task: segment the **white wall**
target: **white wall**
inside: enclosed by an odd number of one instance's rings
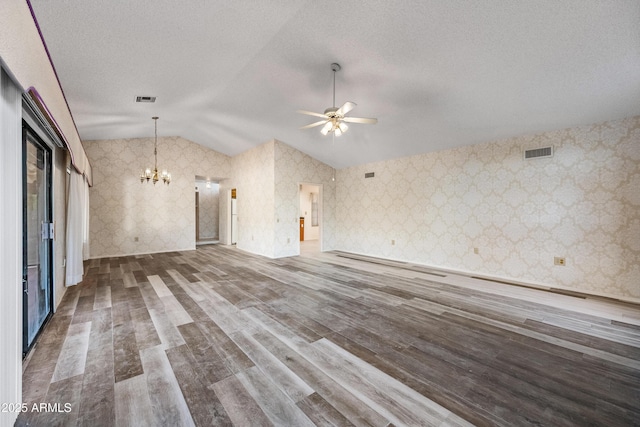
[[[0,276],[0,341],[2,349],[0,353],[0,403],[22,402],[22,387],[21,375],[22,371],[21,355],[22,343],[22,193],[21,94],[4,71],[0,68],[0,201]],[[0,426],[12,426],[18,413],[0,412]]]
[[[623,120],[517,138],[370,164],[341,170],[337,175],[337,249],[450,269],[603,295],[640,299],[640,116]],[[551,145],[555,147],[554,157],[523,161],[523,149]],[[566,257],[566,266],[554,266],[555,256]],[[364,179],[365,172],[375,172],[375,178]]]

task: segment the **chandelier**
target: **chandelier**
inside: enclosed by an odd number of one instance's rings
[[[171,175],[165,168],[159,175],[157,164],[157,121],[159,117],[155,116],[151,118],[154,120],[155,130],[154,155],[155,161],[153,170],[150,168],[146,168],[140,175],[140,179],[141,183],[146,182],[152,181],[154,185],[161,179],[164,183],[168,185],[171,180]]]

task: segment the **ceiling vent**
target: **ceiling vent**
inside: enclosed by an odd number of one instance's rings
[[[537,158],[547,158],[553,156],[553,146],[549,146],[547,147],[543,147],[534,149],[524,150],[524,159],[527,160]]]
[[[153,103],[156,101],[156,97],[154,96],[137,96],[136,98],[136,102],[141,103]]]

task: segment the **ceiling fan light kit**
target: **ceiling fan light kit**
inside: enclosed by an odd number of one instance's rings
[[[349,117],[345,115],[357,106],[354,102],[346,101],[339,109],[335,105],[335,73],[341,69],[340,65],[336,63],[332,63],[331,68],[334,74],[333,79],[333,107],[326,108],[323,114],[304,110],[298,110],[299,113],[321,118],[324,119],[299,128],[306,129],[318,126],[324,125],[320,131],[322,135],[326,135],[332,133],[336,136],[340,136],[347,131],[349,127],[346,123],[376,124],[377,118],[365,118]]]

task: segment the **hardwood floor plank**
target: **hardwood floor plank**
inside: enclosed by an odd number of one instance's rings
[[[74,314],[72,324],[91,322],[92,314],[94,304],[95,294],[95,287],[89,295],[80,296],[78,300]]]
[[[174,347],[166,350],[167,357],[171,365],[172,370],[175,375],[195,425],[204,427],[213,426],[231,425],[231,421],[216,394],[214,390],[207,388],[206,383],[203,383],[199,374],[195,368],[197,366],[197,362],[186,344],[178,347]]]
[[[147,388],[155,420],[155,425],[170,426],[195,426],[194,422],[173,370],[162,346],[156,346],[141,351],[140,354],[143,366],[147,384]]]
[[[157,332],[148,310],[146,307],[141,307],[130,311],[131,321],[133,323],[135,336],[138,350],[141,350],[161,344],[162,342]]]
[[[171,296],[173,295],[163,280],[159,276],[155,275],[148,276],[149,283],[151,284],[156,293],[158,297],[162,298],[163,297]]]
[[[216,383],[212,387],[221,402],[234,426],[269,426],[274,425],[234,374]]]
[[[107,320],[111,319],[109,308],[94,312],[94,320],[92,324],[87,360],[82,382],[82,392],[79,405],[78,426],[94,426],[101,423],[115,425],[115,407],[113,343],[113,335],[111,327],[107,327]]]
[[[113,354],[115,378],[116,383],[131,377],[137,376],[143,373],[143,369],[140,357],[133,323],[131,321],[121,324],[115,325],[113,329]]]
[[[351,423],[357,426],[388,426],[390,421],[372,409],[332,378],[316,367],[300,353],[268,332],[256,334],[255,338],[266,348],[292,371],[302,379]]]
[[[105,308],[109,308],[112,306],[111,297],[111,287],[107,286],[96,288],[95,302],[94,300],[93,310],[99,310]]]
[[[200,381],[204,383],[208,387],[232,375],[232,370],[228,368],[227,361],[225,360],[228,356],[223,347],[223,343],[219,342],[213,338],[214,344],[203,334],[201,327],[195,323],[178,326],[178,328],[195,361],[194,367],[197,371],[200,377]]]
[[[354,425],[328,402],[317,393],[314,393],[297,402],[298,407],[313,421],[316,426],[334,426],[347,427]]]
[[[147,387],[147,382],[144,375],[138,376],[129,378],[115,384],[114,388],[115,402],[115,426],[120,427],[153,427],[158,426]]]
[[[239,347],[254,363],[261,371],[271,378],[278,388],[294,402],[297,402],[314,393],[314,390],[281,362],[257,341],[251,336],[245,333],[240,332],[230,336]]]
[[[441,423],[451,412],[358,358],[352,355],[340,347],[325,339],[323,339],[309,346],[320,351],[309,351],[304,355],[311,358],[313,363],[368,405],[397,425],[436,425]],[[376,390],[385,390],[384,394],[376,392]]]
[[[315,424],[296,406],[294,402],[290,399],[267,377],[255,366],[237,374],[236,376],[274,425],[281,426],[311,427]]]
[[[16,426],[57,426],[64,427],[72,425],[76,425],[79,413],[79,403],[81,395],[83,375],[72,376],[51,384],[46,396],[39,402],[34,402],[35,405],[29,405],[29,411],[20,414],[16,422]]]
[[[413,264],[344,257],[331,252],[272,260],[243,252],[234,247],[211,245],[196,250],[90,260],[85,264],[86,278],[80,285],[68,288],[60,306],[23,364],[23,401],[52,403],[72,398],[72,411],[47,418],[39,413],[20,414],[17,424],[130,425],[335,425],[380,426],[402,425],[497,426],[532,425],[576,426],[589,425],[636,425],[640,417],[640,306],[591,297],[566,295],[450,274],[435,275]]]
[[[23,390],[22,401],[30,405],[35,402],[42,402],[47,392],[53,376],[70,325],[73,317],[67,314],[66,316],[54,316],[51,320],[45,327],[38,341],[29,356],[23,363],[26,364],[23,369],[23,381],[22,386]]]
[[[65,341],[61,350],[51,382],[53,383],[83,374],[85,369],[91,326],[91,321],[83,323],[70,324]]]
[[[170,296],[166,296],[160,298],[163,303],[165,309],[165,313],[173,324],[176,326],[194,322],[192,318],[178,301],[173,294]]]
[[[183,339],[177,328],[163,311],[152,309],[149,312],[152,322],[164,348],[166,349],[179,346],[185,344]]]
[[[210,321],[198,322],[197,326],[206,338],[206,339],[220,355],[223,359],[223,363],[231,373],[238,373],[255,365],[251,360],[229,337],[214,321]]]

